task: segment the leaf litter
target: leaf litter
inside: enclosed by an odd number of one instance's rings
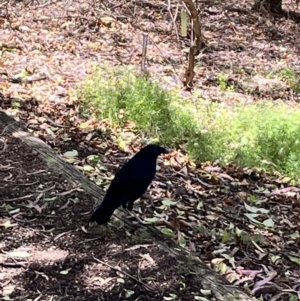
[[[1,19],[1,42],[0,75],[1,107],[25,124],[31,132],[46,142],[105,190],[118,169],[140,147],[141,139],[134,134],[130,122],[125,129],[127,140],[118,142],[106,121],[85,120],[80,118],[74,89],[90,72],[91,68],[100,62],[108,62],[112,65],[125,64],[140,64],[142,32],[148,32],[151,41],[147,55],[149,72],[160,80],[166,88],[180,85],[181,54],[165,3],[158,1],[151,3],[121,1],[117,4],[77,0],[67,7],[61,1],[41,3],[27,2],[7,2],[7,16]],[[196,300],[201,294],[198,284],[185,269],[155,246],[145,233],[123,227],[114,229],[109,235],[93,233],[93,229],[85,228],[90,213],[95,204],[82,191],[43,168],[34,151],[3,133],[6,147],[1,153],[0,210],[1,244],[0,276],[4,284],[1,294],[12,297],[35,298],[55,296],[53,300],[84,300],[101,296],[112,300],[123,296],[132,301],[142,294],[145,300],[177,298]],[[182,153],[174,151],[159,162],[160,169],[148,192],[134,205],[134,210],[141,220],[154,224],[182,247],[193,251],[207,264],[234,284],[268,300],[269,296],[284,298],[299,297],[299,241],[299,187],[290,186],[284,178],[271,176],[249,168],[239,168],[233,164],[222,168],[206,162],[198,166]],[[203,98],[223,100],[232,103],[241,101],[252,102],[265,99],[298,100],[298,94],[283,80],[267,78],[266,73],[272,73],[285,67],[298,65],[297,34],[299,30],[290,19],[270,19],[255,13],[245,13],[252,3],[234,4],[232,9],[211,1],[201,3],[200,15],[209,50],[200,54],[201,65],[196,70],[196,85]],[[235,85],[235,92],[219,90],[217,76],[223,69],[230,73],[226,81]],[[143,250],[132,249],[131,245],[147,245]],[[116,268],[124,272],[116,274]]]

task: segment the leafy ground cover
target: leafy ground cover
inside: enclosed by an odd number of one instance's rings
[[[149,72],[160,80],[163,86],[173,88],[180,84],[181,54],[165,2],[122,2],[117,5],[104,1],[96,2],[75,0],[68,6],[62,1],[40,3],[36,2],[9,2],[1,8],[0,106],[21,121],[36,135],[45,141],[60,154],[67,154],[70,161],[105,189],[118,166],[141,146],[141,138],[130,131],[130,124],[123,130],[126,137],[131,141],[130,145],[120,144],[106,122],[88,121],[79,117],[78,101],[74,89],[90,72],[91,68],[100,62],[109,62],[111,66],[123,64],[140,64],[142,31],[148,32],[151,40],[148,51]],[[153,245],[153,241],[139,229],[128,229],[115,221],[113,230],[107,235],[87,226],[87,219],[94,205],[84,193],[55,174],[51,174],[37,158],[35,152],[6,134],[5,129],[0,129],[1,136],[0,171],[1,254],[0,265],[1,293],[6,299],[79,300],[112,300],[121,299],[136,300],[141,294],[144,300],[196,300],[202,297],[213,300],[200,290],[196,279],[190,272],[188,264],[175,262]],[[182,153],[174,151],[159,164],[161,169],[148,194],[134,207],[141,219],[154,223],[167,235],[184,247],[194,252],[205,262],[234,284],[268,301],[272,297],[279,297],[283,300],[297,300],[299,296],[299,188],[292,186],[283,178],[270,176],[248,168],[239,168],[233,164],[221,168],[206,162],[197,166]],[[269,99],[282,99],[289,103],[298,99],[295,71],[298,65],[298,26],[292,20],[267,18],[249,11],[252,3],[233,3],[231,8],[210,1],[201,3],[201,19],[208,42],[208,50],[201,54],[196,76],[196,86],[204,99],[226,102],[231,105],[243,101],[252,103]],[[101,161],[93,162],[93,156],[99,156]]]
[[[288,104],[282,101],[266,101],[252,104],[238,103],[230,107],[226,102],[214,103],[200,99],[196,92],[188,99],[178,97],[178,90],[170,91],[161,88],[155,80],[143,77],[131,68],[126,67],[115,68],[100,66],[85,82],[79,90],[79,102],[81,115],[89,119],[108,120],[110,125],[122,128],[129,123],[132,131],[165,143],[170,147],[183,147],[190,157],[198,162],[218,162],[219,166],[233,162],[242,167],[253,167],[271,172],[280,172],[296,181],[300,176],[300,167],[299,163],[300,151],[299,147],[300,139],[300,106]],[[132,142],[121,132],[117,138],[125,144]]]

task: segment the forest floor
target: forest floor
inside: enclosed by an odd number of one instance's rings
[[[113,135],[107,131],[105,122],[93,122],[93,131],[80,127],[85,121],[78,114],[78,100],[74,91],[97,64],[106,62],[112,66],[126,64],[140,66],[143,33],[150,35],[147,53],[148,71],[167,88],[181,85],[180,78],[184,62],[182,49],[188,49],[189,41],[182,39],[180,50],[172,21],[165,1],[122,1],[118,2],[82,0],[59,1],[8,1],[0,5],[0,107],[25,125],[29,130],[102,187],[106,188],[119,166],[141,147],[138,140],[121,152]],[[34,150],[7,134],[7,129],[0,127],[0,294],[6,300],[198,300],[214,300],[199,284],[188,262],[177,262],[156,245],[143,227],[131,228],[114,219],[108,229],[88,225],[88,219],[96,204],[82,191],[56,173],[49,172]],[[134,209],[141,219],[153,222],[168,236],[195,254],[229,281],[248,293],[264,299],[296,300],[300,297],[299,268],[300,221],[299,187],[291,186],[285,177],[269,176],[246,168],[242,169],[232,165],[220,168],[207,162],[197,166],[183,154],[175,150],[159,160],[160,169],[148,192],[135,205]],[[231,105],[237,102],[255,102],[267,99],[282,99],[288,102],[297,101],[299,96],[289,80],[289,70],[299,70],[299,25],[292,20],[264,15],[251,11],[252,2],[228,3],[204,1],[198,7],[207,45],[204,51],[199,54],[199,64],[196,69],[195,87],[202,97],[214,101],[224,101]],[[226,89],[220,89],[220,79],[226,82]],[[92,156],[99,156],[99,162],[94,166]],[[297,10],[296,5],[289,4],[289,9]],[[171,11],[175,14],[176,4],[172,4]]]

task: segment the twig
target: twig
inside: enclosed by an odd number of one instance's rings
[[[143,35],[143,40],[142,55],[141,70],[142,74],[145,74],[146,72],[146,57],[147,49],[148,39],[148,35],[144,34]]]
[[[0,141],[3,145],[2,150],[1,148],[0,153],[5,151],[5,150],[7,147],[6,139],[2,138],[4,139],[0,139]]]
[[[22,263],[20,262],[9,263],[4,262],[0,264],[0,265],[4,267],[15,268],[22,268],[20,267],[25,268],[27,267]],[[26,261],[25,263],[27,263]]]
[[[78,245],[89,242],[96,240],[100,239],[98,238],[100,237],[94,237],[96,238],[89,239],[82,241],[77,244]]]
[[[30,194],[28,195],[27,195],[20,197],[10,199],[6,199],[3,201],[8,202],[9,202],[18,200],[30,198],[30,197],[34,196],[34,194]]]
[[[5,127],[1,133],[0,132],[0,136],[1,136],[5,133],[6,129],[13,125],[13,124],[17,124],[19,122],[15,122],[11,123],[6,126]]]
[[[172,20],[172,22],[174,26],[175,32],[177,37],[179,50],[181,49],[180,39],[176,24],[175,20],[176,20],[178,12],[179,4],[180,3],[177,3],[176,12],[175,11],[175,15],[174,17],[171,11],[171,0],[168,0],[168,11]]]
[[[125,272],[120,269],[114,267],[110,265],[105,262],[98,259],[93,256],[94,260],[95,260],[100,263],[105,265],[110,268],[115,270],[116,271],[120,272],[125,275],[132,279],[133,280],[144,286],[146,288],[151,291],[154,291],[154,289],[153,289],[143,282],[131,275],[126,272]]]
[[[143,225],[149,225],[150,223],[143,221],[132,211],[129,211],[127,208],[127,210],[129,214],[137,219],[137,221]]]

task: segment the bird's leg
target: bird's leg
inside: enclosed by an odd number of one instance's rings
[[[135,202],[131,202],[129,201],[127,205],[128,210],[131,211],[133,210],[133,203]],[[126,207],[127,206],[123,207],[126,208]]]

